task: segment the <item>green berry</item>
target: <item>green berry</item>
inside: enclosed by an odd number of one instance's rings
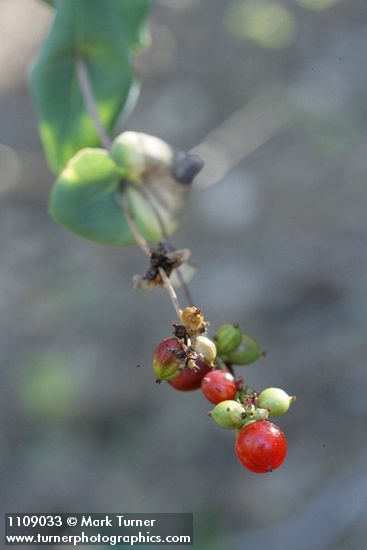
[[[221,427],[227,429],[232,429],[241,428],[245,424],[246,416],[246,410],[241,404],[236,401],[230,400],[226,400],[216,405],[216,407],[211,411],[210,415],[217,424]]]
[[[279,388],[267,388],[260,393],[257,400],[258,405],[262,408],[269,409],[269,417],[276,417],[281,416],[287,412],[292,402],[294,402],[295,398],[290,396],[283,390]]]
[[[214,337],[216,342],[217,348],[219,354],[227,354],[233,351],[240,345],[242,338],[242,334],[239,328],[232,324],[224,324],[219,327]]]
[[[242,336],[242,340],[237,348],[233,351],[229,353],[221,356],[227,362],[238,365],[246,365],[255,362],[258,358],[262,356],[262,352],[258,343],[252,338],[244,334]]]

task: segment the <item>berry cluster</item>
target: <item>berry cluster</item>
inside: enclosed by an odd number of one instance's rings
[[[268,417],[277,417],[286,413],[295,398],[279,388],[267,388],[258,394],[241,378],[235,379],[233,365],[247,365],[252,363],[264,354],[254,339],[242,333],[237,325],[226,324],[219,327],[212,341],[206,335],[209,324],[205,321],[201,310],[193,305],[181,311],[181,324],[173,323],[174,336],[165,339],[156,347],[153,357],[153,370],[157,378],[157,382],[165,381],[176,390],[189,391],[201,388],[204,395],[215,407],[209,414],[216,424],[225,429],[233,429],[237,431],[235,450],[237,456],[242,465],[249,470],[256,473],[265,473],[273,471],[283,463],[287,450],[286,439],[279,427],[269,421]]]

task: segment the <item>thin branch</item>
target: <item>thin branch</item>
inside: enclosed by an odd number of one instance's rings
[[[161,277],[163,281],[164,285],[168,292],[170,296],[172,302],[175,308],[178,318],[181,324],[181,311],[182,311],[179,303],[177,295],[169,279],[169,278],[163,268],[159,267],[158,269]]]
[[[163,220],[161,215],[159,211],[156,207],[154,203],[151,199],[148,191],[144,188],[140,186],[139,191],[143,196],[150,206],[154,214],[161,229],[166,244],[168,248],[172,251],[176,250],[172,242],[171,242]],[[185,282],[180,268],[176,268],[177,275],[183,291],[187,302],[190,306],[194,304],[192,296],[189,288],[186,282]]]
[[[151,252],[149,244],[139,231],[136,225],[129,207],[128,202],[126,195],[123,195],[117,192],[116,198],[123,210],[130,229],[133,234],[136,241],[138,245],[145,254],[149,257],[151,256]]]
[[[117,199],[123,210],[125,215],[129,226],[136,240],[138,245],[141,249],[147,256],[151,257],[151,250],[149,244],[141,234],[138,229],[129,206],[128,201],[126,195],[117,194]],[[164,285],[170,297],[176,311],[179,320],[181,323],[181,308],[178,299],[177,295],[166,273],[163,268],[159,267],[158,269]]]
[[[193,299],[188,284],[185,282],[180,268],[176,268],[176,273],[182,289],[185,296],[186,301],[190,306],[194,305]],[[175,251],[175,247],[171,244],[171,242],[166,240],[166,246],[167,244],[171,251]]]
[[[89,114],[94,124],[102,143],[106,149],[110,151],[112,144],[98,113],[94,96],[86,66],[83,57],[79,55],[76,61],[77,74],[81,91]],[[149,244],[141,234],[136,224],[128,204],[127,198],[118,193],[116,197],[125,214],[129,226],[139,247],[147,256],[151,257],[151,250]],[[181,323],[181,310],[177,295],[167,275],[163,269],[159,267],[159,272],[169,295],[175,308],[178,318]],[[163,234],[169,243],[169,241],[167,232],[160,214],[150,200],[148,201],[157,218]],[[191,297],[188,289],[182,278],[182,275],[178,273],[187,298],[191,303]],[[169,244],[174,249],[173,245]]]
[[[110,151],[112,146],[112,143],[109,137],[98,113],[94,96],[86,66],[85,61],[82,55],[78,55],[76,61],[76,67],[79,84],[89,114],[94,123],[98,134],[104,147]]]

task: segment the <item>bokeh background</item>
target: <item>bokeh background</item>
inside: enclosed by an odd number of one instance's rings
[[[363,550],[367,541],[366,402],[367,238],[367,12],[365,0],[154,0],[151,15],[152,48],[138,56],[135,64],[142,83],[140,100],[125,128],[156,134],[180,148],[200,150],[207,167],[173,242],[180,247],[191,247],[198,272],[191,286],[195,299],[215,326],[225,322],[237,322],[267,350],[267,356],[252,367],[237,368],[255,388],[277,385],[298,396],[297,404],[279,423],[288,436],[289,450],[285,466],[270,475],[256,476],[242,469],[233,452],[233,434],[217,428],[206,415],[210,406],[198,392],[180,394],[166,385],[155,386],[151,366],[152,349],[167,334],[175,313],[164,291],[143,294],[132,289],[131,276],[145,271],[145,259],[137,248],[118,249],[99,246],[75,237],[50,221],[45,207],[52,182],[37,136],[36,123],[25,82],[26,71],[46,32],[52,16],[51,8],[35,0],[0,0],[0,324],[0,469],[1,511],[70,511],[120,512],[183,511],[195,514],[195,547],[199,549],[250,548],[333,550]]]

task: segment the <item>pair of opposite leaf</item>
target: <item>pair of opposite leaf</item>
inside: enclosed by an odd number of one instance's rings
[[[94,148],[82,149],[69,161],[55,183],[50,196],[50,213],[53,219],[71,231],[83,237],[100,243],[117,246],[125,246],[136,242],[121,206],[121,196],[125,198],[137,229],[147,241],[155,243],[163,239],[162,223],[168,235],[174,232],[178,224],[189,194],[192,181],[204,164],[199,157],[180,151],[176,151],[164,141],[154,136],[135,132],[124,132],[114,140],[110,153],[104,149]],[[187,265],[187,277],[191,277],[193,269]]]
[[[103,149],[95,148],[82,149],[68,163],[54,184],[50,199],[50,213],[56,221],[78,235],[100,243],[117,246],[125,246],[136,242],[124,216],[119,199],[120,195],[125,195],[130,210],[139,231],[145,239],[151,242],[159,242],[163,237],[160,219],[169,235],[175,230],[188,197],[192,180],[202,167],[203,163],[197,156],[175,151],[171,146],[157,137],[135,132],[124,132],[113,141],[111,153]]]

